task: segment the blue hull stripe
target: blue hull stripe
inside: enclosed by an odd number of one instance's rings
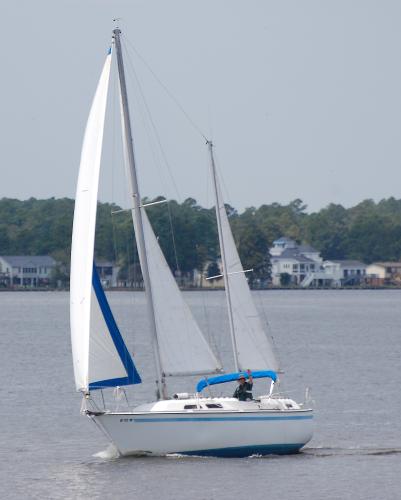
[[[178,453],[184,455],[207,456],[215,457],[238,458],[247,457],[253,455],[286,454],[297,453],[306,443],[292,443],[290,444],[258,445],[243,446],[239,447],[234,447],[211,449],[191,451],[184,451]]]
[[[100,389],[104,387],[114,387],[124,385],[136,384],[141,383],[141,379],[137,371],[130,354],[125,344],[114,318],[103,289],[94,263],[93,268],[92,283],[99,305],[118,354],[127,373],[127,377],[118,378],[99,381],[94,382],[89,384],[89,389]]]
[[[313,419],[313,415],[301,415],[297,416],[280,416],[276,417],[272,416],[252,417],[251,416],[237,417],[199,417],[167,418],[135,418],[131,420],[138,422],[154,423],[165,422],[201,422],[203,421],[208,422],[212,421],[215,422],[238,421],[267,421],[308,420]]]

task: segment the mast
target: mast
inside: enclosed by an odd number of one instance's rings
[[[222,273],[224,277],[225,287],[225,291],[228,313],[229,318],[230,334],[234,358],[234,365],[237,372],[239,371],[239,366],[237,345],[235,335],[233,315],[230,291],[230,286],[226,261],[226,255],[221,221],[220,208],[219,204],[220,204],[218,189],[216,169],[213,152],[213,145],[212,141],[207,141],[207,143],[210,155],[210,163],[211,167],[215,199],[215,206],[217,223],[222,264]]]
[[[121,96],[122,109],[124,126],[124,133],[126,144],[126,150],[128,159],[130,188],[133,202],[132,215],[136,229],[136,238],[145,288],[149,318],[151,327],[152,341],[156,370],[157,380],[156,380],[158,399],[167,397],[165,381],[163,376],[157,332],[156,320],[146,250],[143,226],[141,200],[138,183],[130,118],[122,52],[120,38],[121,30],[117,28],[113,30],[116,50]]]

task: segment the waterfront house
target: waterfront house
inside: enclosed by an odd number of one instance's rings
[[[272,284],[276,286],[282,284],[282,275],[289,275],[290,284],[305,286],[310,286],[314,280],[316,285],[327,285],[321,281],[325,279],[322,259],[319,252],[311,246],[297,243],[291,239],[284,236],[273,242],[273,246],[270,250]]]
[[[401,262],[375,262],[367,266],[366,274],[371,284],[375,285],[394,284],[401,285]]]
[[[0,256],[0,270],[1,280],[4,286],[14,287],[27,287],[31,288],[42,287],[46,287],[50,285],[51,274],[56,266],[56,262],[51,256]]]
[[[327,277],[332,279],[334,286],[358,285],[365,281],[367,265],[357,260],[328,260],[323,262],[323,267]]]
[[[288,274],[287,278],[290,284],[299,286],[305,288],[310,286],[317,287],[322,286],[327,287],[331,287],[351,285],[358,285],[366,280],[367,269],[367,265],[359,261],[353,260],[332,260],[324,261],[317,250],[309,245],[303,244],[299,244],[290,238],[282,237],[273,242],[273,246],[270,251],[272,270],[272,283],[277,286],[282,284],[283,275]]]

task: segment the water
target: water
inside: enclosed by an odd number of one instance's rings
[[[151,458],[116,458],[104,437],[89,420],[79,415],[80,397],[74,390],[68,324],[68,293],[0,293],[1,408],[0,459],[0,498],[143,499],[250,499],[400,499],[401,424],[400,365],[401,291],[354,291],[274,291],[255,294],[256,303],[268,313],[270,327],[285,372],[285,390],[302,401],[304,388],[310,384],[316,409],[316,429],[314,437],[303,453],[292,456],[252,457],[245,459],[190,458],[186,457]],[[113,293],[109,297],[123,330],[136,329],[128,344],[137,354],[138,369],[145,380],[151,372],[152,358],[146,342],[144,294]],[[186,293],[188,301],[206,331],[216,333],[212,340],[223,352],[223,358],[228,362],[230,358],[227,326],[223,312],[224,298],[220,292]],[[150,381],[131,390],[128,396],[133,403],[149,396],[154,391]],[[189,389],[186,380],[175,380],[172,390]]]

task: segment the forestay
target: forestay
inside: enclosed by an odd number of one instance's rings
[[[221,366],[204,337],[181,293],[165,259],[144,209],[143,210],[143,222],[146,251],[148,261],[156,323],[158,341],[163,372],[168,375],[213,373],[221,370]]]
[[[70,314],[72,347],[76,388],[85,392],[92,388],[141,382],[115,323],[93,266],[94,245],[97,205],[97,198],[105,116],[111,61],[111,50],[106,59],[91,108],[86,128],[82,150],[75,204],[71,259],[70,294]]]
[[[217,205],[219,210],[221,221],[222,236],[224,243],[227,269],[223,270],[225,280],[229,281],[230,294],[234,332],[237,348],[239,370],[278,370],[278,363],[273,352],[271,344],[267,337],[261,320],[253,301],[246,277],[238,254],[226,212],[224,203],[216,171]]]

